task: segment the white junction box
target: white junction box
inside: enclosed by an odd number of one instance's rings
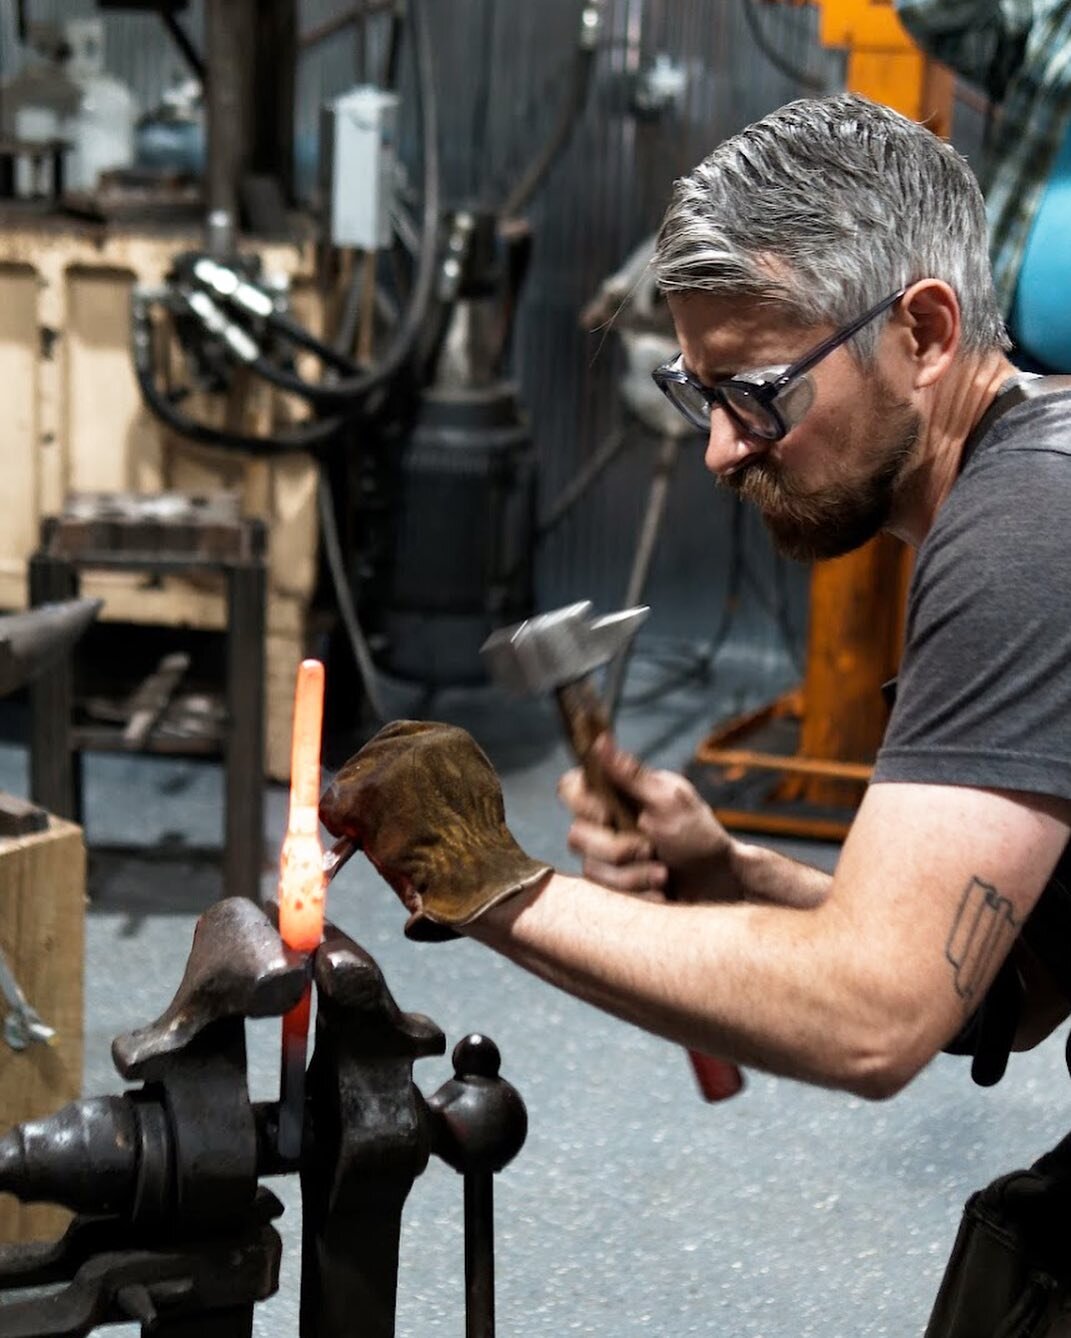
[[[398,95],[370,86],[359,86],[324,105],[322,162],[330,239],[335,245],[375,250],[387,246],[391,239],[391,208],[395,183]]]

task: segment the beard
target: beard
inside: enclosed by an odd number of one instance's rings
[[[876,535],[888,524],[898,487],[913,456],[920,429],[919,414],[908,404],[895,398],[888,386],[877,387],[871,420],[880,436],[867,450],[868,469],[858,477],[847,477],[807,491],[791,478],[780,463],[761,455],[722,480],[742,497],[756,505],[779,553],[803,562],[835,558],[857,549]],[[828,443],[828,448],[845,459],[850,443],[844,439]]]

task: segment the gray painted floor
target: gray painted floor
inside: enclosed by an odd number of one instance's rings
[[[523,1093],[531,1119],[528,1143],[497,1183],[498,1332],[523,1338],[697,1334],[747,1338],[900,1338],[921,1332],[965,1196],[1004,1169],[1028,1162],[1067,1130],[1069,1090],[1060,1037],[1012,1062],[1009,1078],[988,1093],[972,1087],[963,1061],[940,1057],[904,1095],[878,1105],[753,1073],[740,1097],[711,1107],[698,1100],[686,1060],[677,1049],[573,1002],[472,943],[417,946],[402,938],[403,910],[371,871],[355,859],[332,887],[328,914],[377,958],[401,1007],[433,1016],[452,1044],[469,1030],[487,1031],[503,1050],[503,1072]],[[220,893],[213,864],[98,855],[93,858],[87,953],[86,1092],[119,1090],[108,1054],[112,1036],[159,1015],[178,983],[197,913]],[[172,761],[89,757],[87,761],[87,828],[92,844],[126,841],[196,847],[218,841],[220,776],[217,768]],[[569,868],[565,817],[554,800],[554,781],[566,763],[549,710],[519,710],[485,694],[444,694],[429,713],[471,727],[502,769],[511,824],[525,848]],[[408,1338],[463,1334],[461,1182],[448,1168],[433,1162],[409,1199],[403,1240],[398,1332]],[[624,713],[619,734],[661,764],[681,766],[720,712],[708,687],[692,687]],[[272,1182],[288,1207],[282,1225],[286,1246],[280,1295],[258,1309],[255,1333],[265,1338],[296,1334],[299,1210],[296,1184]],[[251,1086],[254,1099],[272,1098],[277,1084],[277,1023],[251,1025]],[[11,745],[0,750],[0,786],[25,793],[25,754]],[[269,795],[269,848],[274,858],[284,828],[286,793],[276,786]],[[450,1075],[446,1058],[420,1062],[416,1079],[427,1093]],[[801,844],[795,853],[831,868],[835,849]]]

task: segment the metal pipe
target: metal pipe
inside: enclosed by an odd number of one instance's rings
[[[494,1338],[495,1330],[493,1219],[493,1173],[489,1170],[467,1172],[464,1176],[464,1231],[466,1310],[465,1338]]]
[[[679,453],[679,439],[668,435],[662,439],[649,492],[645,513],[628,583],[624,606],[631,607],[642,602],[662,523],[671,479]],[[628,661],[632,648],[631,640],[622,646],[608,668],[604,692],[604,698],[607,714],[611,723],[615,720],[623,688]]]
[[[239,183],[248,165],[252,136],[252,55],[255,32],[256,0],[206,0],[204,19],[207,74],[205,93],[206,127],[206,159],[204,179],[207,245],[211,255],[224,256],[234,252],[239,220]]]
[[[289,206],[294,202],[294,118],[297,65],[297,0],[259,0],[252,55],[254,70],[251,93],[251,120],[249,138],[249,167],[254,174],[277,182],[282,200]]]
[[[204,60],[191,41],[185,30],[179,22],[176,14],[166,9],[160,13],[161,20],[194,76],[204,85],[206,72]]]

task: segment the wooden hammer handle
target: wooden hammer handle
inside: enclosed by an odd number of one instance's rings
[[[636,830],[638,808],[632,799],[619,791],[606,776],[591,751],[596,738],[610,727],[608,715],[589,677],[558,688],[556,695],[564,727],[574,753],[583,770],[588,786],[606,805],[611,826],[618,831]],[[688,1054],[701,1093],[708,1102],[723,1100],[737,1093],[743,1087],[743,1075],[735,1064],[689,1049]],[[671,899],[671,889],[666,894]]]
[[[635,831],[638,809],[629,797],[621,793],[606,776],[591,751],[597,737],[610,729],[609,717],[589,677],[559,687],[556,694],[563,725],[575,756],[582,767],[588,786],[606,805],[611,826],[618,831]]]

